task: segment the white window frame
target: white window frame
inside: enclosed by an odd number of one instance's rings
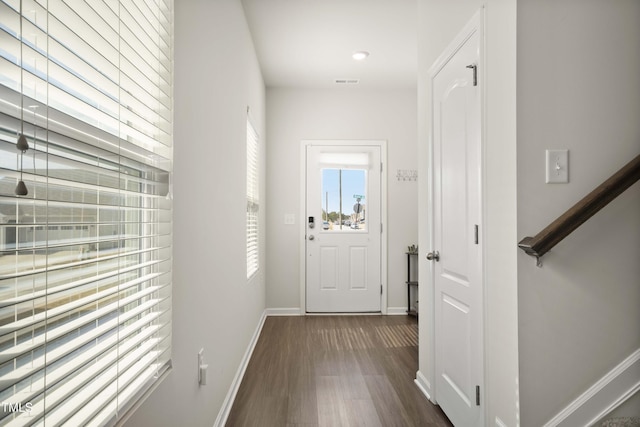
[[[260,183],[260,164],[259,135],[248,113],[247,112],[246,129],[246,199],[247,204],[246,217],[247,279],[250,280],[258,274],[260,265],[260,199],[259,195]]]

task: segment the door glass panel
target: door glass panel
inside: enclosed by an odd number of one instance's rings
[[[347,169],[325,168],[322,172],[322,230],[338,232],[367,232],[366,211],[366,170],[360,169]]]

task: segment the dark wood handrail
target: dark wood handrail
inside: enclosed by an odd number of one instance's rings
[[[518,246],[529,255],[536,257],[540,266],[540,258],[558,243],[605,206],[640,179],[640,154],[572,207],[545,228],[534,237],[526,237],[519,242]]]

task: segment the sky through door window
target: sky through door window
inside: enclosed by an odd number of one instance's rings
[[[361,169],[325,168],[322,172],[322,210],[323,230],[340,231],[366,231],[366,171]]]

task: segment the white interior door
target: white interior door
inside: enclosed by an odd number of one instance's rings
[[[379,312],[381,308],[381,147],[374,145],[319,145],[307,144],[306,152],[306,312]]]
[[[479,19],[475,19],[465,30],[445,55],[432,77],[434,126],[433,131],[433,192],[434,250],[429,257],[433,263],[435,300],[436,400],[455,426],[478,426],[484,424],[481,394],[483,379],[483,299],[481,246],[479,241],[481,226],[481,105],[480,80],[477,76],[479,59],[480,35]]]

